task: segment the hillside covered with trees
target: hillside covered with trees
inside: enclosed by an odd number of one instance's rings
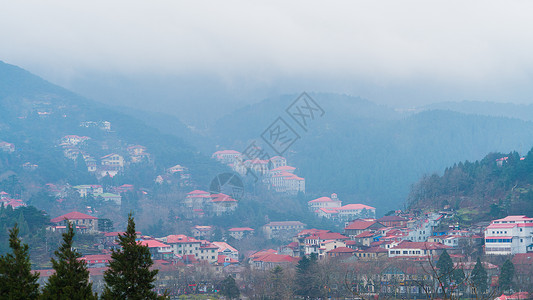
[[[424,176],[417,184],[413,185],[409,198],[408,204],[411,209],[452,209],[458,212],[463,221],[478,221],[499,218],[509,215],[533,215],[533,210],[533,148],[525,157],[521,157],[516,151],[507,154],[497,153],[488,154],[481,160],[472,162],[466,161],[455,164],[451,167],[446,168],[442,177],[436,174]]]

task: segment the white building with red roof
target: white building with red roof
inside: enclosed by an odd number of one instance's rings
[[[206,205],[208,203],[212,200],[211,193],[206,191],[200,190],[194,190],[190,192],[189,192],[185,198],[183,202],[185,208],[190,209],[203,209]]]
[[[321,208],[338,208],[342,206],[342,201],[339,200],[337,195],[338,194],[334,193],[329,197],[321,197],[307,202],[310,210],[315,211]]]
[[[61,225],[66,226],[67,221],[69,221],[78,229],[82,231],[90,233],[94,233],[98,232],[98,218],[89,215],[74,211],[58,217],[51,219],[51,223],[55,223],[57,225]]]
[[[277,192],[290,194],[293,195],[297,194],[300,192],[305,193],[305,179],[294,174],[295,168],[291,166],[281,166],[277,168],[273,169],[269,171],[269,180],[268,178],[269,187],[273,189]]]
[[[153,259],[169,259],[173,257],[173,252],[171,246],[154,239],[145,239],[147,240],[143,240],[139,241],[139,244],[143,245],[148,247],[150,252]]]
[[[294,264],[300,259],[291,256],[265,252],[252,258],[251,261],[251,265],[252,269],[265,270],[270,270],[278,266],[285,268],[290,265]]]
[[[242,155],[239,151],[233,150],[223,150],[219,151],[216,151],[211,157],[222,163],[227,165],[231,164],[235,164],[242,160]]]
[[[159,239],[163,242],[169,245],[174,255],[184,257],[188,255],[193,256],[197,260],[202,260],[206,261],[210,263],[214,263],[218,261],[218,247],[208,241],[200,240],[180,234],[181,235],[170,235],[166,237]]]
[[[211,213],[217,216],[230,212],[234,211],[237,207],[237,203],[239,202],[228,195],[220,193],[221,194],[215,194],[211,195],[212,198],[210,202],[211,202]]]
[[[375,218],[375,208],[367,205],[361,204],[349,204],[341,206],[342,202],[338,199],[336,194],[332,194],[331,198],[327,197],[322,197],[308,202],[309,208],[314,210],[315,214],[319,217],[322,217],[330,219],[338,219],[342,221],[347,221],[356,219],[361,218]]]
[[[238,240],[240,240],[246,236],[254,233],[254,229],[247,227],[239,227],[235,228],[230,228],[228,231],[230,236]]]
[[[529,247],[533,247],[533,218],[529,218],[523,215],[515,215],[492,221],[490,225],[484,230],[485,238],[485,254],[492,255],[513,255],[519,253],[526,253],[528,248]]]
[[[225,242],[212,242],[213,246],[214,244],[218,249],[218,256],[223,255],[229,257],[238,261],[239,257],[239,251],[227,243]]]

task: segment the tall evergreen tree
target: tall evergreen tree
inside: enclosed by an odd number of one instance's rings
[[[29,248],[27,244],[22,244],[20,238],[18,237],[19,229],[17,223],[10,231],[9,238],[9,245],[13,253],[9,253],[0,257],[0,294],[3,299],[11,299],[15,300],[22,299],[37,299],[39,295],[39,285],[37,282],[39,275],[31,272],[31,265],[29,255]]]
[[[479,257],[478,256],[476,264],[473,269],[471,273],[471,277],[472,283],[478,294],[484,294],[487,290],[488,286],[487,282],[488,278],[487,273],[482,264]]]
[[[230,275],[229,275],[222,281],[221,288],[221,294],[230,299],[237,299],[240,295],[240,291],[236,283],[234,278]]]
[[[499,286],[502,291],[507,291],[508,289],[509,291],[512,286],[512,282],[514,275],[515,270],[513,264],[508,258],[504,263],[501,269],[499,279]]]
[[[284,277],[284,269],[279,266],[276,267],[270,271],[270,277],[271,287],[270,287],[272,291],[271,296],[270,298],[274,300],[279,300],[283,299],[284,295],[284,289],[285,291],[283,279]]]
[[[104,299],[157,299],[157,294],[153,291],[155,278],[159,270],[149,270],[153,263],[151,257],[148,247],[142,245],[136,241],[135,224],[131,212],[128,217],[128,224],[127,229],[124,235],[119,235],[119,244],[121,249],[112,251],[111,260],[109,264],[109,268],[104,274],[104,278],[106,285],[103,295]]]
[[[298,263],[296,267],[296,294],[305,297],[320,297],[323,292],[318,281],[317,272],[317,256],[313,252],[308,259],[308,256],[303,256]]]
[[[44,288],[42,298],[47,299],[98,299],[92,292],[92,283],[89,282],[89,273],[85,261],[81,260],[82,255],[73,248],[74,229],[72,224],[68,221],[67,226],[67,232],[63,234],[63,242],[59,249],[54,252],[57,259],[53,258],[51,260],[55,273],[49,277],[48,282]]]
[[[442,283],[447,287],[453,278],[454,268],[452,260],[446,250],[444,250],[440,256],[436,266],[438,270],[438,274]]]

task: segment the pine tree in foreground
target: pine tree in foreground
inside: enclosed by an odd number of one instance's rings
[[[508,259],[504,262],[504,263],[501,269],[499,279],[499,286],[502,291],[507,291],[511,289],[512,287],[512,283],[514,275],[515,272],[513,263]]]
[[[488,278],[487,273],[482,264],[479,257],[478,256],[476,264],[473,269],[471,273],[471,277],[473,286],[475,288],[475,292],[480,295],[484,294],[487,290],[488,286],[487,282]]]
[[[11,299],[15,300],[22,299],[37,299],[39,295],[39,285],[37,282],[39,275],[31,272],[31,266],[27,244],[22,244],[20,238],[18,237],[19,229],[17,223],[10,231],[9,238],[9,245],[13,253],[0,256],[0,294],[3,299]]]
[[[79,259],[83,256],[73,248],[73,240],[75,233],[72,225],[69,221],[67,224],[67,232],[63,234],[63,242],[59,249],[54,252],[57,259],[52,258],[51,260],[55,273],[49,277],[48,282],[43,290],[42,299],[97,299],[92,290],[92,283],[89,282],[89,272],[86,265],[86,262]]]
[[[128,224],[127,229],[124,235],[119,235],[119,244],[122,248],[118,250],[113,250],[111,257],[112,259],[109,264],[109,268],[104,274],[104,278],[106,285],[103,296],[104,299],[157,299],[157,294],[153,291],[155,278],[159,270],[149,270],[153,263],[151,257],[148,247],[140,244],[136,241],[136,233],[134,220],[130,212],[128,219]]]
[[[445,287],[448,287],[453,278],[454,268],[453,262],[451,258],[447,252],[445,248],[444,250],[439,257],[439,259],[436,265],[437,269],[438,269],[438,273],[440,280]]]

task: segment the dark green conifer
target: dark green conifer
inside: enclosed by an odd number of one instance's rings
[[[22,244],[20,238],[18,237],[19,231],[18,225],[17,224],[10,230],[9,239],[9,245],[12,251],[12,253],[0,256],[0,294],[3,299],[11,299],[15,300],[22,299],[37,299],[39,295],[39,285],[37,282],[39,275],[31,272],[31,265],[29,255],[29,249],[27,244]]]
[[[106,285],[103,295],[104,299],[157,299],[157,294],[153,291],[155,278],[159,270],[149,270],[153,263],[148,247],[139,244],[136,240],[135,224],[131,212],[128,217],[128,224],[127,229],[124,235],[119,235],[119,244],[121,249],[117,250],[113,250],[108,270],[104,274],[104,278]]]
[[[486,291],[488,286],[487,285],[487,280],[488,278],[487,273],[482,264],[479,257],[478,256],[476,264],[473,269],[471,274],[471,278],[473,286],[478,294],[484,294]]]
[[[71,223],[67,221],[67,231],[63,235],[63,242],[59,249],[54,252],[57,259],[53,258],[51,260],[55,273],[49,277],[49,279],[43,290],[42,299],[97,299],[92,290],[92,283],[89,282],[89,273],[85,261],[81,260],[82,255],[73,248],[74,229]]]
[[[513,263],[508,259],[504,262],[504,263],[501,269],[499,279],[499,286],[502,291],[506,291],[511,289],[512,285],[512,281],[514,276],[514,272],[515,272]]]
[[[446,287],[449,285],[453,278],[454,268],[452,260],[446,250],[444,250],[440,256],[436,266],[438,270],[438,274],[441,281]]]

